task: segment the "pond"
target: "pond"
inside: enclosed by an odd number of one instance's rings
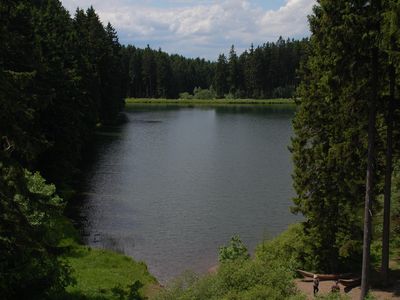
[[[84,225],[85,238],[88,245],[120,251],[147,264],[151,272],[162,284],[188,270],[201,273],[218,263],[218,248],[226,243],[237,233],[251,252],[263,239],[272,237],[286,229],[289,224],[296,222],[300,218],[290,213],[291,199],[294,195],[291,176],[292,170],[291,155],[288,148],[293,131],[291,124],[295,107],[272,105],[271,106],[202,108],[192,107],[135,106],[126,110],[127,122],[121,126],[109,128],[98,133],[95,158],[86,172],[81,213],[85,220]]]

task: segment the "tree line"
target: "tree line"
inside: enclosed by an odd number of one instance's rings
[[[303,263],[311,269],[323,272],[362,271],[362,299],[366,296],[369,284],[369,276],[372,260],[381,266],[382,282],[388,283],[389,242],[396,240],[395,232],[390,240],[390,223],[398,225],[399,211],[390,211],[391,203],[393,166],[399,166],[400,143],[399,132],[400,116],[399,112],[400,30],[399,1],[384,0],[362,1],[341,1],[325,0],[318,2],[309,18],[311,33],[310,43],[307,49],[308,59],[301,69],[302,82],[299,89],[298,111],[294,120],[295,135],[291,147],[295,164],[294,185],[297,193],[294,210],[303,214],[307,218],[303,226],[307,244],[302,253]],[[380,251],[371,252],[371,243]],[[376,257],[382,257],[379,263]]]
[[[180,93],[187,92],[191,92],[197,87],[205,89],[209,87],[212,83],[214,71],[214,64],[204,59],[197,58],[195,59],[187,58],[176,54],[170,55],[160,50],[153,50],[148,46],[144,49],[137,48],[131,45],[129,45],[123,48],[125,66],[126,68],[126,80],[127,84],[126,97],[141,98],[178,98]]]
[[[230,50],[228,58],[224,54],[220,54],[216,62],[206,60],[198,58],[192,59],[175,54],[170,55],[160,50],[154,50],[147,46],[144,50],[130,45],[123,48],[125,65],[128,74],[127,83],[127,97],[144,98],[177,98],[183,93],[194,93],[195,88],[211,90],[213,97],[220,98],[226,97],[235,98],[267,98],[292,97],[298,82],[296,71],[305,54],[305,50],[308,40],[284,39],[280,37],[277,42],[269,42],[255,48],[253,45],[247,50],[238,56],[233,45]]]

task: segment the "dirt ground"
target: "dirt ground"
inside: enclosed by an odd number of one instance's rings
[[[378,299],[386,300],[387,299],[400,299],[400,280],[397,280],[390,288],[383,290],[372,289],[372,294]],[[306,294],[308,299],[314,299],[313,292],[313,285],[312,281],[305,281],[301,279],[297,279],[295,282],[299,290],[305,294]],[[342,285],[339,284],[340,288],[340,293],[348,296],[351,300],[355,299],[360,300],[360,287],[356,287],[351,289],[347,289]],[[321,295],[330,293],[332,285],[334,284],[334,281],[321,281],[319,287],[319,295]]]

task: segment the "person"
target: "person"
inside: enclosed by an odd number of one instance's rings
[[[331,292],[334,293],[338,293],[340,292],[339,281],[337,280],[336,279],[335,283],[331,288]]]
[[[319,279],[317,275],[315,274],[314,273],[313,280],[313,291],[314,295],[319,292]]]

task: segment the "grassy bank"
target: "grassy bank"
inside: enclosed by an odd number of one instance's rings
[[[56,299],[63,300],[93,299],[100,300],[137,299],[141,299],[152,295],[159,287],[156,278],[150,274],[145,263],[136,261],[129,257],[118,253],[106,250],[92,248],[79,243],[79,235],[72,225],[69,219],[62,218],[57,221],[58,230],[64,234],[60,244],[61,249],[65,249],[60,259],[70,267],[72,277],[75,281],[67,286],[64,294],[58,296]]]
[[[145,264],[141,262],[137,262],[126,256],[114,252],[77,245],[73,249],[70,253],[64,256],[65,261],[72,267],[72,274],[77,284],[67,287],[67,295],[66,299],[121,299],[123,296],[127,298],[135,293],[143,297],[148,295],[157,283],[156,279],[150,275]]]
[[[294,105],[294,100],[290,98],[264,99],[170,99],[138,98],[126,98],[126,105],[137,105],[141,104],[158,105],[180,105],[185,106],[192,105],[201,106],[203,105],[208,106],[231,105],[260,105],[283,104],[287,104]]]

